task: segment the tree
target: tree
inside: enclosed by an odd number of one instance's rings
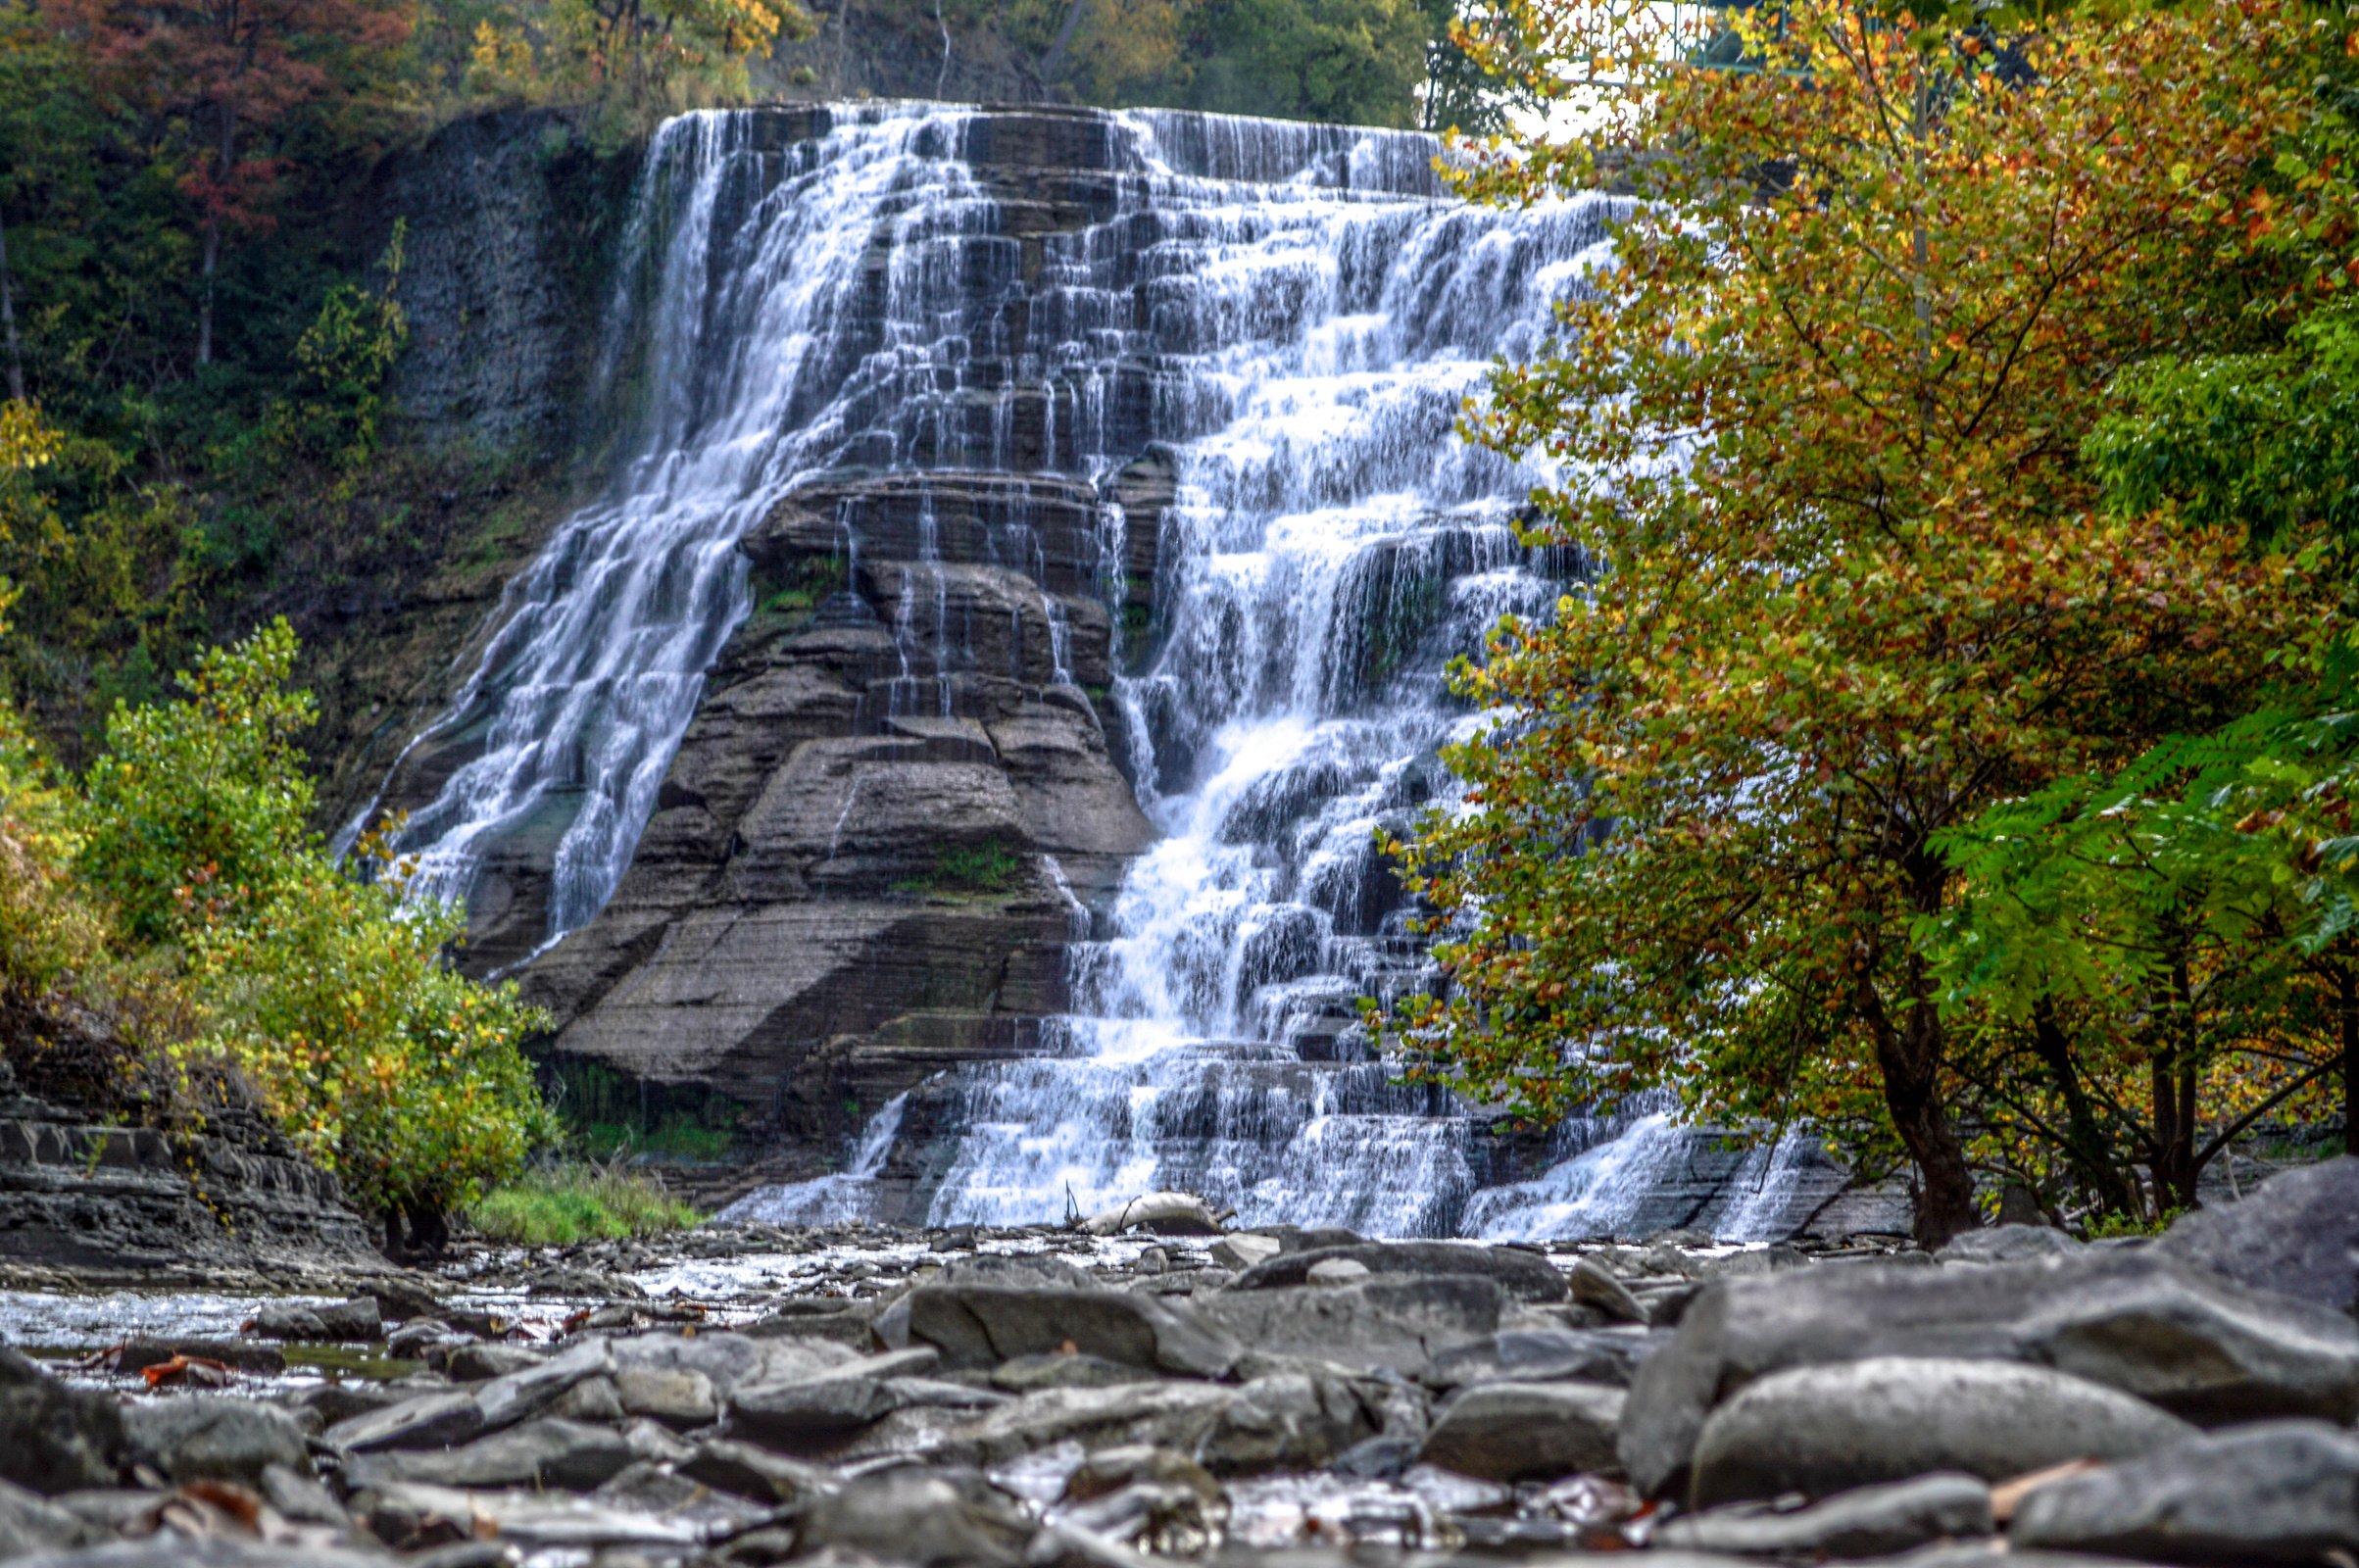
[[[1407,127],[1416,123],[1416,91],[1425,78],[1426,48],[1436,29],[1432,18],[1411,0],[1203,0],[1197,24],[1204,42],[1192,61],[1193,74],[1186,102],[1196,109],[1351,123]]]
[[[101,86],[167,129],[178,149],[180,187],[192,205],[198,238],[198,284],[195,364],[212,364],[215,350],[215,289],[224,243],[232,233],[266,232],[276,222],[272,204],[288,168],[282,132],[294,112],[339,93],[350,94],[383,71],[409,30],[407,8],[397,0],[42,0],[44,18],[89,49]]]
[[[1809,0],[1735,19],[1742,70],[1686,65],[1693,38],[1604,33],[1592,7],[1516,0],[1477,51],[1517,61],[1533,91],[1587,100],[1592,141],[1500,148],[1466,178],[1474,193],[1511,201],[1593,180],[1609,161],[1652,199],[1616,230],[1614,268],[1568,305],[1551,353],[1500,374],[1471,432],[1499,451],[1559,459],[1559,482],[1539,494],[1535,540],[1582,548],[1601,570],[1548,625],[1505,624],[1464,692],[1505,716],[1449,758],[1467,786],[1463,810],[1435,814],[1405,849],[1411,885],[1437,908],[1450,994],[1407,1005],[1392,1019],[1451,1082],[1536,1116],[1664,1085],[1699,1113],[1814,1121],[1867,1159],[1902,1157],[1915,1169],[1918,1236],[1930,1245],[1978,1220],[1938,972],[1917,937],[1957,891],[1935,836],[1990,805],[2131,758],[2168,732],[2205,728],[2241,712],[2249,670],[2320,611],[2312,578],[2238,531],[2106,512],[2078,451],[2117,371],[2154,354],[2219,338],[2235,312],[2206,268],[2220,226],[2301,110],[2285,8],[2225,1],[2124,22],[2073,17],[1999,35],[1993,19],[1901,26],[1844,0]]]

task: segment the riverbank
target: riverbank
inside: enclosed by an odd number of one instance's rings
[[[1636,1548],[1686,1566],[1777,1558],[1978,1562],[2005,1544],[2025,1562],[2310,1562],[2359,1547],[2359,1327],[2350,1314],[2359,1162],[2333,1161],[2185,1223],[2158,1243],[2088,1246],[2027,1227],[1977,1234],[1936,1258],[1880,1244],[1731,1248],[1674,1235],[1635,1248],[1365,1243],[1336,1231],[1095,1236],[1059,1229],[916,1231],[713,1226],[660,1241],[464,1251],[437,1273],[389,1277],[375,1299],[12,1292],[0,1298],[0,1335],[37,1353],[0,1368],[0,1552],[47,1562],[475,1563],[1138,1564],[1152,1557],[1298,1563],[1557,1561]]]

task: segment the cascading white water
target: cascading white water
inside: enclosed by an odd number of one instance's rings
[[[419,740],[461,744],[473,753],[410,820],[401,845],[418,856],[420,894],[464,899],[489,846],[525,836],[554,837],[547,935],[552,940],[595,914],[624,871],[715,654],[748,608],[738,540],[800,476],[839,462],[876,432],[853,412],[898,395],[906,360],[927,380],[928,307],[952,281],[928,274],[930,235],[956,236],[980,199],[955,151],[965,111],[921,108],[844,114],[824,137],[776,149],[758,145],[758,121],[730,113],[688,114],[663,124],[646,156],[602,367],[609,398],[626,400],[632,380],[645,389],[630,452],[604,499],[573,516],[505,595],[496,633],[445,716]],[[847,311],[880,226],[897,230],[885,314],[898,353],[855,355]],[[632,346],[644,344],[644,366],[626,364]]]
[[[1073,198],[1089,215],[1016,244],[964,154],[988,115],[922,104],[832,112],[823,133],[795,140],[760,113],[692,115],[666,124],[647,154],[606,355],[610,401],[639,407],[617,476],[510,589],[496,634],[449,713],[418,743],[453,760],[407,832],[430,891],[463,894],[494,856],[535,844],[551,864],[546,938],[588,920],[622,876],[718,649],[749,609],[738,540],[797,484],[845,470],[1024,469],[1100,482],[1151,448],[1168,456],[1177,498],[1160,518],[1128,516],[1101,487],[1099,561],[1119,564],[1128,528],[1159,528],[1155,624],[1126,628],[1130,673],[1115,683],[1141,798],[1162,834],[1095,921],[1051,864],[1072,913],[1074,1012],[1043,1029],[1046,1055],[968,1065],[917,1091],[936,1109],[912,1123],[950,1133],[893,1164],[908,1097],[875,1117],[848,1170],[744,1200],[731,1212],[803,1224],[862,1215],[889,1189],[916,1193],[934,1222],[1038,1220],[1176,1185],[1235,1205],[1248,1220],[1349,1224],[1380,1235],[1616,1229],[1644,1197],[1575,1157],[1530,1183],[1501,1183],[1467,1106],[1394,1083],[1352,1025],[1353,999],[1420,983],[1426,962],[1373,839],[1448,790],[1434,752],[1466,715],[1440,675],[1503,611],[1547,614],[1563,570],[1516,542],[1510,520],[1539,475],[1459,441],[1454,421],[1497,359],[1530,355],[1602,248],[1620,203],[1599,195],[1500,214],[1444,200],[1424,136],[1150,112],[1097,121],[1107,179]],[[951,716],[957,641],[930,496],[889,601],[875,606],[898,658],[877,719]],[[992,562],[1048,583],[1039,535],[1019,522],[991,539]],[[1062,610],[1050,605],[1051,663],[1068,679]],[[860,537],[847,521],[842,559],[859,581]],[[1745,1222],[1772,1228],[1776,1200]],[[1644,1161],[1646,1128],[1620,1162]]]
[[[1434,752],[1465,714],[1442,690],[1444,659],[1471,651],[1502,611],[1545,614],[1558,591],[1514,537],[1510,517],[1539,476],[1458,440],[1454,422],[1498,357],[1529,353],[1602,246],[1618,203],[1596,196],[1510,214],[1470,209],[1431,195],[1428,138],[1147,114],[1126,118],[1141,168],[1125,206],[1159,218],[1158,240],[1143,258],[1124,253],[1120,219],[1050,250],[1075,320],[1121,320],[1124,288],[1139,271],[1151,278],[1144,314],[1185,367],[1174,443],[1178,500],[1162,521],[1159,619],[1151,660],[1119,683],[1143,800],[1165,836],[1127,872],[1103,941],[1074,945],[1075,1011],[1051,1030],[1055,1054],[961,1068],[951,1087],[957,1140],[926,1175],[933,1223],[1032,1221],[1175,1185],[1236,1206],[1247,1220],[1348,1224],[1386,1235],[1452,1232],[1480,1179],[1470,1117],[1438,1094],[1399,1088],[1345,1024],[1355,997],[1408,983],[1422,963],[1374,849],[1378,824],[1399,825],[1435,787]],[[756,1194],[732,1212],[781,1220],[810,1210],[806,1186]]]

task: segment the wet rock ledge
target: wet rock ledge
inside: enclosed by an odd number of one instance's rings
[[[248,1105],[216,1106],[198,1131],[175,1132],[104,1118],[83,1107],[23,1092],[10,1063],[0,1058],[0,1284],[70,1280],[80,1285],[271,1282],[281,1290],[385,1272],[359,1215],[345,1203],[334,1178],[309,1162]]]
[[[0,1556],[34,1564],[775,1564],[1127,1568],[1154,1561],[1340,1565],[1600,1562],[1637,1550],[1671,1568],[1837,1560],[1953,1568],[1998,1560],[2032,1565],[2347,1563],[2359,1544],[2359,1322],[2352,1317],[2359,1160],[2295,1171],[2149,1244],[2089,1246],[2026,1226],[1974,1234],[1937,1256],[1861,1248],[1729,1250],[1684,1236],[1589,1250],[1367,1241],[1332,1230],[1098,1238],[1072,1232],[706,1229],[656,1258],[619,1244],[558,1255],[475,1254],[433,1284],[446,1294],[265,1310],[241,1340],[212,1347],[127,1346],[58,1375],[0,1351]],[[392,1380],[272,1381],[268,1335],[379,1340]],[[163,1395],[126,1396],[117,1368],[144,1367]]]

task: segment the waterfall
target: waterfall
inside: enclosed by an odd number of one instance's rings
[[[838,1174],[750,1195],[730,1213],[804,1224],[874,1213],[887,1200],[935,1222],[1043,1220],[1167,1186],[1196,1190],[1253,1222],[1339,1223],[1381,1234],[1613,1232],[1646,1205],[1641,1180],[1688,1136],[1657,1125],[1517,1181],[1473,1106],[1399,1082],[1357,1027],[1355,1002],[1431,982],[1423,945],[1375,838],[1450,796],[1437,749],[1474,721],[1442,677],[1504,612],[1544,617],[1569,585],[1565,559],[1519,543],[1514,518],[1545,472],[1461,442],[1455,424],[1499,360],[1531,357],[1605,250],[1620,199],[1589,194],[1511,213],[1465,207],[1441,194],[1431,137],[1159,112],[1115,116],[895,106],[689,115],[664,125],[646,154],[604,350],[600,398],[625,430],[612,482],[512,585],[474,672],[406,765],[426,784],[405,836],[430,891],[463,895],[500,864],[547,863],[543,947],[596,915],[625,872],[719,649],[753,607],[738,543],[797,487],[850,475],[989,474],[1007,515],[982,541],[985,565],[1037,586],[1052,680],[1076,698],[1067,609],[1097,594],[1113,616],[1119,668],[1106,701],[1157,839],[1093,910],[1051,856],[1039,869],[1069,914],[1070,1012],[1041,1026],[1036,1054],[965,1062],[885,1104]],[[891,641],[860,721],[950,737],[977,647],[973,516],[941,514],[921,481],[906,544],[879,560],[844,512],[839,559],[869,591],[828,601]],[[1031,516],[1032,486],[1095,499],[1095,548],[1049,559]],[[1050,138],[1083,171],[1037,184],[977,171],[996,136]],[[1126,509],[1115,479],[1149,457],[1170,474],[1171,501]],[[1742,1227],[1773,1233],[1792,1164],[1768,1160]],[[1020,675],[1029,591],[991,612]],[[836,801],[822,882],[860,807],[859,775]],[[1155,561],[1151,615],[1124,579],[1130,559]]]
[[[925,311],[949,281],[926,270],[943,253],[927,239],[958,234],[979,198],[954,151],[966,112],[929,108],[849,114],[817,139],[767,147],[757,117],[709,111],[667,121],[645,155],[602,358],[602,398],[636,407],[625,458],[605,498],[574,515],[504,595],[494,635],[446,713],[414,744],[454,743],[471,753],[411,817],[397,847],[418,857],[420,894],[465,899],[489,849],[524,837],[552,843],[546,941],[583,923],[605,904],[627,865],[713,658],[748,607],[739,539],[801,475],[866,455],[877,434],[864,410],[914,391],[902,355],[860,354],[843,307],[860,286],[878,228],[895,230],[886,313],[905,348],[920,350],[930,336]],[[920,351],[913,380],[930,379]]]

